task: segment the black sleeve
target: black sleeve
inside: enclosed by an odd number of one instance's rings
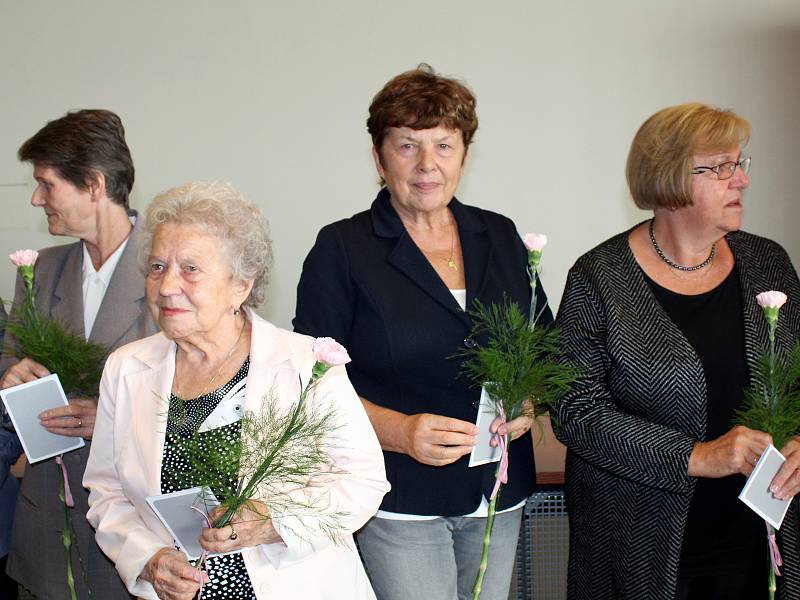
[[[295,316],[292,322],[294,331],[317,337],[331,337],[347,347],[349,341],[355,307],[355,287],[351,278],[348,255],[340,233],[334,225],[328,225],[319,232],[315,243],[304,262],[300,279],[298,284]]]

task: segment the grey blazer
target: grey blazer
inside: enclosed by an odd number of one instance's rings
[[[32,592],[40,600],[59,600],[69,598],[66,576],[65,553],[61,538],[64,518],[63,506],[58,497],[60,472],[54,458],[27,467],[18,498],[7,570],[8,574]],[[137,243],[141,224],[137,222],[113,274],[97,315],[89,340],[102,344],[111,351],[125,344],[155,333],[157,329],[146,306],[144,279],[137,266]],[[87,442],[85,447],[64,456],[75,504],[71,515],[76,538],[73,548],[73,568],[79,598],[88,598],[83,580],[87,579],[95,599],[126,600],[130,598],[112,563],[100,550],[94,540],[94,532],[86,519],[88,492],[81,485],[91,443]],[[36,264],[35,286],[37,306],[41,312],[59,320],[78,334],[84,335],[82,284],[83,242],[43,249]],[[24,286],[18,276],[14,303],[21,301]],[[17,359],[4,355],[0,370]]]
[[[627,232],[618,235],[581,257],[570,271],[558,318],[569,357],[586,369],[585,376],[557,406],[557,435],[568,447],[566,474],[567,504],[570,524],[568,600],[674,600],[685,523],[694,489],[694,478],[687,476],[688,462],[695,441],[704,439],[706,427],[706,384],[702,366],[693,348],[654,297],[628,245]],[[757,293],[773,289],[783,291],[790,297],[779,318],[778,343],[785,349],[794,344],[800,332],[800,282],[786,252],[775,242],[739,231],[726,236],[737,263],[741,283],[746,355],[752,372],[755,356],[767,338],[766,324],[755,298]],[[785,564],[779,582],[779,595],[783,600],[800,598],[800,548],[798,544],[798,513],[795,499],[778,536]]]

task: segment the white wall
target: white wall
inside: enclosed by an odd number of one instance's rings
[[[41,212],[29,206],[30,168],[15,161],[16,148],[45,122],[77,107],[106,107],[122,115],[137,168],[133,205],[141,209],[155,192],[191,179],[228,179],[261,205],[272,223],[276,254],[274,281],[263,313],[280,325],[289,327],[302,260],[322,225],[366,208],[377,190],[365,122],[370,97],[392,76],[425,60],[444,73],[463,77],[478,94],[480,125],[460,199],[512,216],[521,231],[545,231],[550,237],[543,279],[554,303],[559,300],[567,270],[580,253],[644,217],[628,200],[622,172],[629,142],[642,120],[661,107],[694,99],[733,107],[752,121],[753,184],[747,199],[746,228],[781,241],[799,263],[797,176],[800,147],[800,69],[800,4],[794,0],[619,0],[615,2],[438,1],[170,2],[0,0],[0,252],[51,244]],[[11,294],[13,274],[5,260],[0,260],[0,296]]]

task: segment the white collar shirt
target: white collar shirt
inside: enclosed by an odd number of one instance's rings
[[[84,309],[84,330],[86,339],[88,340],[105,294],[115,269],[124,250],[129,240],[128,236],[102,265],[99,270],[95,270],[93,263],[85,243],[82,244],[83,250],[82,286]]]

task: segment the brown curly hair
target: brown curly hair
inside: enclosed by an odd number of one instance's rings
[[[379,153],[388,127],[407,127],[417,130],[434,128],[440,126],[461,132],[465,148],[471,143],[478,126],[475,96],[461,81],[436,74],[430,65],[422,63],[415,69],[404,72],[394,77],[375,95],[369,108],[369,116],[367,126],[375,148]]]

